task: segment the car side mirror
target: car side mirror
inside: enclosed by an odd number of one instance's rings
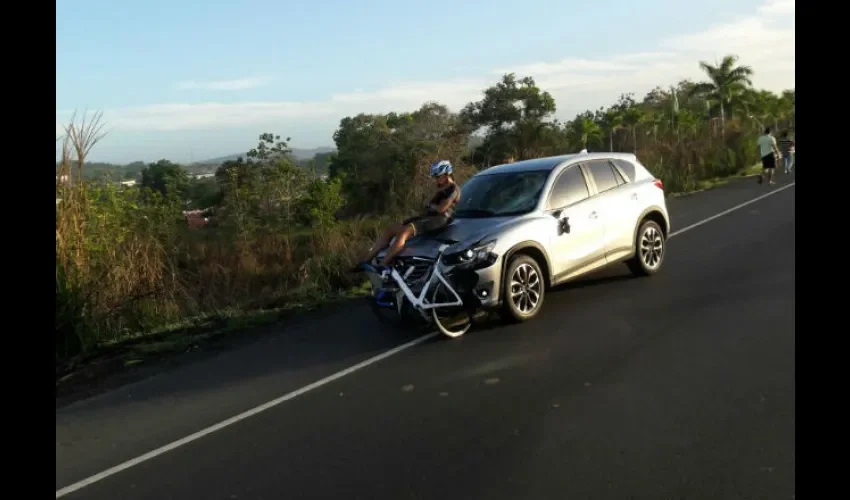
[[[571,228],[569,222],[569,217],[560,217],[563,211],[564,210],[555,210],[552,214],[558,221],[558,235],[569,234]]]
[[[561,219],[559,219],[558,229],[559,227],[559,235],[567,234],[570,233],[570,229],[571,229],[569,222],[569,217],[565,217]]]

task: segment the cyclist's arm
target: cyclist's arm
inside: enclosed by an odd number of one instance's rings
[[[452,205],[459,194],[459,190],[456,186],[450,195],[439,204],[431,204],[430,207],[435,211],[440,214],[444,214]]]

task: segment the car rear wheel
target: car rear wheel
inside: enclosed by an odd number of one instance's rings
[[[638,276],[649,276],[656,273],[661,267],[663,263],[666,251],[666,241],[662,230],[658,223],[652,220],[644,220],[641,224],[636,237],[636,249],[634,257],[626,263],[632,273]]]
[[[505,318],[517,322],[527,321],[537,315],[541,309],[544,301],[545,291],[545,282],[540,266],[535,259],[527,255],[517,255],[510,260],[503,285],[503,310]]]

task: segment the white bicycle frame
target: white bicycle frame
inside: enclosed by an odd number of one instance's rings
[[[400,274],[395,268],[392,268],[390,275],[398,285],[401,291],[415,309],[421,311],[425,311],[441,307],[455,307],[463,305],[463,301],[452,286],[449,284],[441,270],[441,259],[443,252],[450,245],[442,244],[439,249],[436,260],[429,271],[430,277],[420,292],[418,297],[410,290],[405,281],[405,277]],[[430,303],[427,299],[427,293],[436,280],[443,284],[453,296],[455,300],[451,302]],[[399,308],[402,307],[399,300]]]

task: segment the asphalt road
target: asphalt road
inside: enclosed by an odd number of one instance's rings
[[[671,238],[664,270],[650,279],[631,279],[624,266],[550,292],[542,315],[527,324],[475,329],[458,340],[432,339],[252,416],[69,493],[69,499],[274,499],[278,498],[451,499],[565,498],[570,499],[792,499],[795,491],[795,187],[789,188]],[[383,329],[364,307],[350,306],[334,314],[244,347],[56,411],[56,490],[63,488],[377,355],[416,336]],[[748,179],[714,190],[668,201],[675,232],[791,182],[781,174],[778,187],[760,186]]]

